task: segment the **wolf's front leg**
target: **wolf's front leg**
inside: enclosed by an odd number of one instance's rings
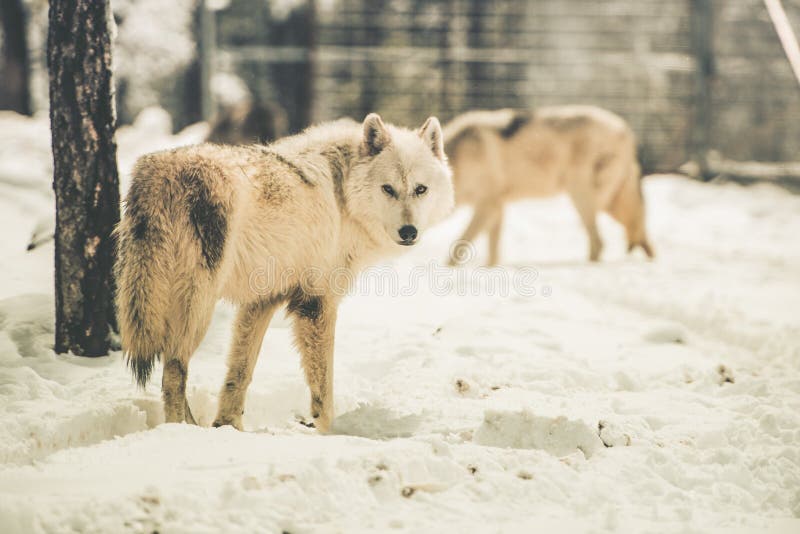
[[[217,417],[213,424],[214,428],[228,424],[242,431],[242,418],[246,391],[251,381],[254,368],[258,357],[265,332],[272,317],[277,307],[275,303],[266,300],[241,306],[237,314],[234,330],[234,335],[228,358],[228,369],[225,382],[221,392]]]
[[[497,249],[496,244],[499,240],[500,225],[502,214],[502,204],[496,199],[484,201],[476,206],[472,220],[458,242],[451,247],[451,255],[448,262],[449,266],[454,267],[462,264],[472,257],[473,253],[470,248],[474,239],[487,228],[490,230],[490,251],[489,264],[493,265],[497,260]]]
[[[338,303],[325,296],[310,296],[299,293],[291,298],[287,309],[294,317],[294,329],[297,346],[301,354],[303,366],[311,394],[311,413],[316,428],[322,433],[329,432],[333,417],[333,354],[335,323]]]

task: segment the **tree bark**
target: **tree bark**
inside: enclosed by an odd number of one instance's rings
[[[0,0],[0,21],[2,25],[3,40],[2,47],[2,59],[0,59],[0,77],[3,81],[0,85],[0,109],[8,109],[27,115],[31,115],[29,81],[30,67],[27,47],[26,24],[25,10],[21,0]]]
[[[56,205],[55,257],[55,302],[56,314],[55,351],[60,354],[69,351],[77,355],[98,356],[107,354],[110,346],[110,330],[116,325],[113,301],[113,265],[115,250],[112,232],[119,219],[119,189],[114,136],[115,120],[111,66],[111,46],[107,23],[109,12],[108,0],[50,0],[47,54],[50,86],[50,112]]]

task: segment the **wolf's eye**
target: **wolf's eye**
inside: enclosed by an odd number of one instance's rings
[[[417,185],[416,189],[415,187],[414,193],[416,196],[420,196],[426,193],[428,189],[427,186],[423,185]]]
[[[397,196],[396,192],[392,186],[388,184],[386,184],[382,186],[382,190],[388,195],[394,198]]]

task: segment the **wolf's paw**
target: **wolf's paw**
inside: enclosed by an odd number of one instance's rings
[[[212,427],[216,428],[224,426],[231,426],[240,431],[243,431],[243,425],[242,427],[241,417],[228,417],[218,416],[212,424]]]
[[[329,432],[333,418],[333,405],[331,401],[323,402],[323,400],[320,396],[312,395],[310,410],[314,426],[319,432],[324,434]]]
[[[333,418],[331,414],[321,414],[313,417],[313,422],[306,426],[316,428],[319,433],[326,434],[330,432]]]
[[[590,237],[589,261],[594,262],[598,262],[600,258],[603,248],[603,242],[597,237]]]

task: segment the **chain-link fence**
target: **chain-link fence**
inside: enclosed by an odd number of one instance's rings
[[[239,74],[260,100],[279,104],[288,112],[290,129],[297,130],[311,122],[347,115],[359,118],[371,111],[379,111],[390,121],[414,125],[433,113],[445,121],[468,109],[509,107],[522,108],[556,104],[582,103],[599,105],[619,113],[630,122],[641,139],[642,155],[651,170],[672,170],[696,152],[715,148],[736,159],[793,160],[800,138],[800,90],[761,0],[473,0],[323,0],[294,3],[292,10],[283,3],[260,0],[233,0],[227,8],[216,13],[217,47],[213,68]],[[800,0],[783,1],[791,20],[800,23]]]

